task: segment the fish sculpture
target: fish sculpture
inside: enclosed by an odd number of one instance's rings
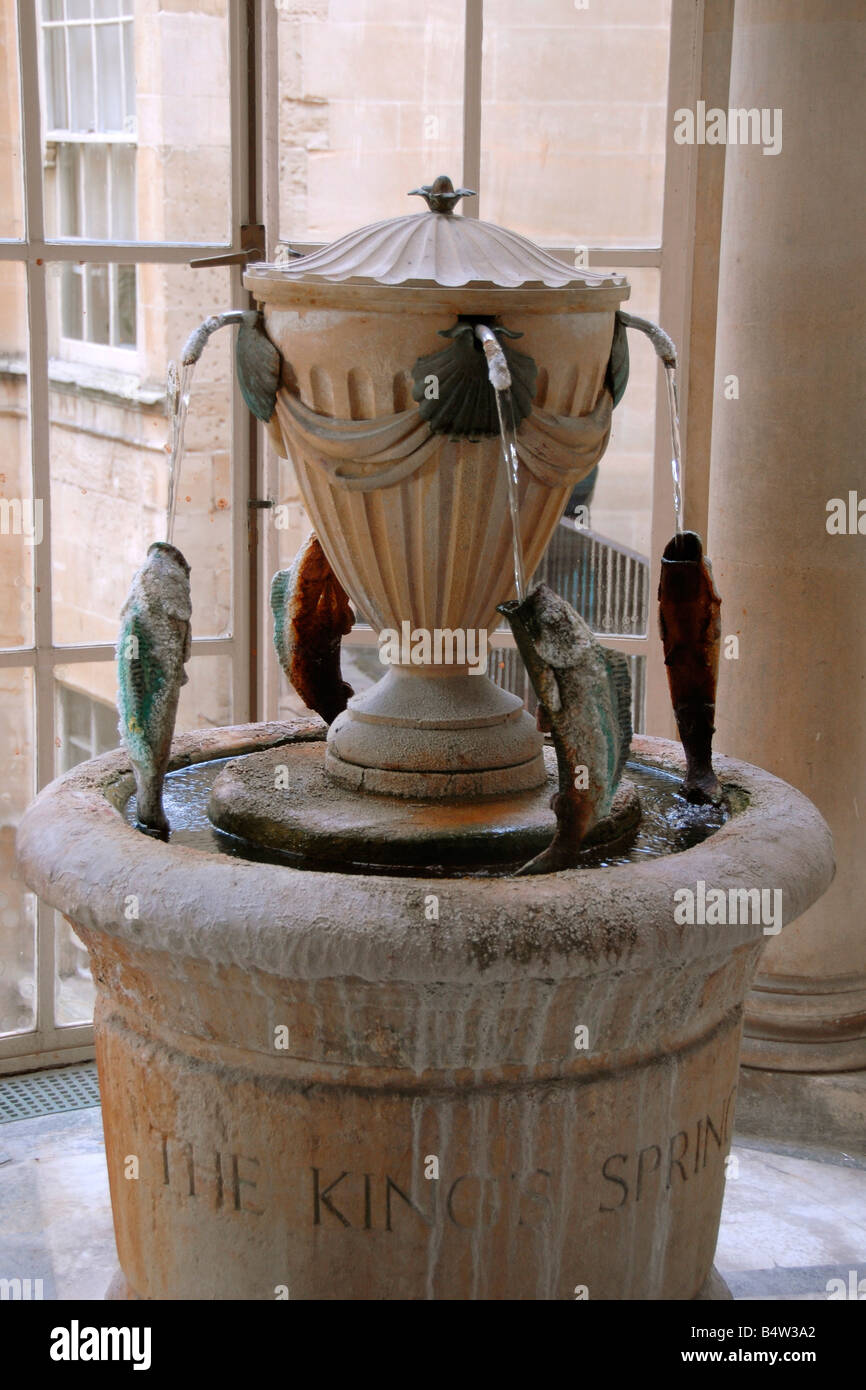
[[[136,783],[138,829],[157,838],[167,839],[170,828],[162,804],[163,783],[168,766],[181,687],[188,681],[185,666],[191,651],[191,628],[190,567],[180,551],[166,541],[157,541],[149,547],[144,565],[136,572],[121,615],[121,629],[117,645],[119,733],[131,759]]]
[[[556,753],[559,787],[551,803],[557,822],[553,841],[547,849],[519,870],[520,874],[538,874],[573,867],[588,832],[610,812],[612,800],[623,773],[632,738],[631,683],[626,657],[603,648],[579,614],[548,586],[539,583],[522,601],[512,600],[497,608],[507,619],[539,702],[538,728],[551,734]]]
[[[271,582],[270,601],[275,620],[274,643],[284,673],[303,702],[329,724],[344,710],[354,691],[341,677],[341,638],[350,632],[354,623],[354,614],[345,591],[334,573],[315,533],[311,533],[289,569],[278,571]]]
[[[688,530],[675,536],[663,551],[659,589],[659,622],[672,704],[687,763],[683,792],[689,802],[719,804],[725,796],[712,767],[712,743],[721,633],[720,611],[721,601],[716,590],[709,561],[704,557],[701,536]]]

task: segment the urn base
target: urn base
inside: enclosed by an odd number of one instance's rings
[[[466,668],[428,668],[392,667],[374,687],[351,700],[329,729],[326,766],[330,777],[345,787],[374,794],[429,799],[508,794],[536,789],[546,782],[542,737],[517,696],[495,685],[484,673],[475,674]]]

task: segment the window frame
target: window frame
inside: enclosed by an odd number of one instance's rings
[[[28,412],[32,496],[43,501],[43,540],[33,549],[34,644],[0,650],[0,667],[28,667],[34,671],[35,759],[34,794],[56,777],[57,705],[55,671],[58,666],[115,661],[114,643],[59,645],[52,640],[52,598],[49,388],[50,376],[47,277],[50,266],[63,263],[130,264],[189,264],[193,259],[240,254],[244,226],[261,220],[257,203],[260,121],[257,114],[260,2],[227,5],[231,125],[231,241],[207,243],[196,241],[147,242],[48,237],[45,228],[43,170],[44,151],[43,94],[35,77],[40,70],[41,23],[34,0],[16,0],[24,225],[23,238],[0,238],[0,258],[23,264],[27,282],[28,346]],[[230,636],[192,639],[193,656],[221,655],[231,657],[233,714],[238,723],[254,718],[254,673],[250,667],[251,631],[255,631],[256,586],[250,584],[251,554],[248,501],[254,490],[261,430],[250,428],[250,417],[235,380],[232,389],[232,487],[233,533],[232,627]],[[58,1025],[55,1016],[55,911],[37,899],[35,976],[36,1020],[33,1030],[0,1036],[0,1074],[83,1060],[93,1056],[93,1024]],[[251,302],[242,284],[243,264],[231,265],[231,302],[243,306]]]

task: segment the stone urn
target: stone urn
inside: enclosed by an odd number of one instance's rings
[[[500,338],[513,378],[520,539],[527,576],[535,570],[575,485],[593,470],[608,444],[613,403],[625,385],[610,378],[617,308],[630,292],[624,276],[569,267],[514,232],[455,213],[450,179],[423,191],[431,210],[365,227],[294,263],[250,267],[243,281],[263,310],[265,330],[282,357],[282,377],[271,429],[278,448],[292,459],[305,506],[332,567],[361,617],[377,632],[401,635],[401,655],[372,689],[352,700],[328,733],[328,773],[348,786],[406,796],[445,797],[525,790],[545,782],[541,740],[518,698],[469,669],[465,654],[496,624],[496,606],[515,592],[514,547],[506,469],[486,360],[472,326],[487,323]],[[418,665],[409,656],[412,633],[431,634],[431,653]],[[434,634],[447,634],[437,653]]]
[[[455,1300],[687,1299],[725,1294],[711,1273],[735,1109],[743,1004],[767,935],[760,921],[710,925],[677,912],[677,893],[780,892],[784,921],[794,920],[826,889],[833,872],[830,832],[811,803],[788,785],[754,767],[717,757],[715,768],[739,809],[715,835],[692,849],[639,863],[520,879],[346,874],[251,862],[142,837],[120,814],[133,786],[127,754],[118,751],[76,768],[41,793],[20,824],[20,867],[30,886],[64,914],[88,948],[97,988],[95,1027],[109,1176],[120,1267],[113,1295],[148,1299]],[[176,739],[174,765],[274,751],[284,761],[324,732],[320,724],[223,729]],[[679,745],[639,737],[635,757],[681,773]]]

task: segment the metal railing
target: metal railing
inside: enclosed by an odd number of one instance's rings
[[[536,581],[545,583],[569,602],[599,636],[640,636],[647,632],[649,609],[649,563],[647,558],[564,517],[561,521],[534,575]],[[499,685],[518,695],[532,713],[537,703],[523,663],[515,647],[496,647],[491,649],[487,674]],[[639,655],[627,654],[632,682],[632,717],[635,730],[640,733],[644,728],[646,657]]]

